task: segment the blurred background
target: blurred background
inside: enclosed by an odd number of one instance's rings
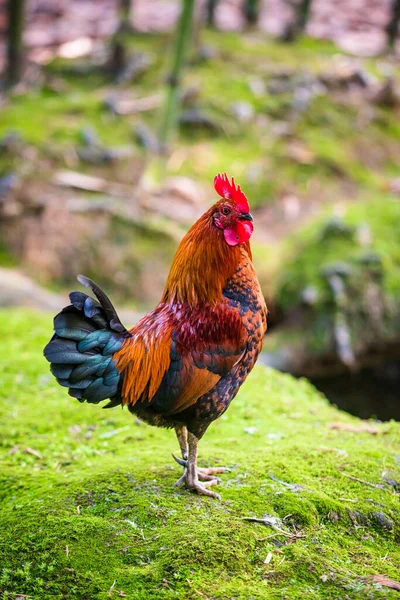
[[[257,227],[253,237],[254,259],[270,311],[269,326],[262,362],[309,379],[341,408],[365,418],[400,419],[400,0],[0,0],[0,306],[27,306],[53,312],[65,305],[67,291],[79,288],[74,276],[82,272],[104,287],[119,308],[127,326],[159,301],[176,245],[194,220],[215,200],[212,184],[215,173],[225,171],[239,182],[249,198]]]

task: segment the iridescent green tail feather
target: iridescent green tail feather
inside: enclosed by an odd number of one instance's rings
[[[69,394],[81,402],[97,403],[108,398],[112,401],[106,407],[121,405],[120,390],[122,376],[118,373],[113,356],[121,348],[124,341],[130,334],[121,323],[111,302],[98,286],[84,276],[78,276],[79,282],[92,289],[99,302],[82,292],[71,292],[70,297],[71,305],[63,309],[54,319],[54,335],[44,350],[44,355],[49,362],[51,371],[60,385],[69,388]]]

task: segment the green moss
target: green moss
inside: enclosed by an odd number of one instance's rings
[[[16,265],[17,263],[16,259],[11,254],[1,241],[0,242],[0,266],[3,267],[11,267]]]
[[[400,427],[395,422],[379,426],[382,434],[374,435],[329,429],[330,421],[358,424],[358,420],[335,410],[309,383],[257,367],[226,414],[211,426],[200,445],[200,464],[226,464],[233,470],[222,477],[220,503],[172,487],[180,472],[169,454],[177,448],[173,433],[139,424],[124,410],[107,411],[74,401],[53,381],[41,351],[50,334],[51,317],[22,311],[1,311],[0,318],[2,385],[0,392],[1,462],[0,489],[2,508],[0,543],[0,589],[6,599],[23,593],[44,600],[57,598],[102,600],[124,592],[128,598],[143,599],[208,597],[217,599],[282,598],[390,598],[394,592],[372,585],[370,575],[383,573],[396,579],[400,557],[398,499],[393,487],[384,484],[384,489],[363,485],[344,476],[342,472],[372,483],[383,484],[382,471],[400,475],[397,455],[400,438]],[[286,536],[260,523],[245,521],[243,517],[261,517],[265,514],[279,518]],[[273,559],[267,564],[263,563],[270,551]]]
[[[310,192],[310,179],[319,182],[326,195],[336,196],[343,179],[351,181],[362,194],[367,187],[380,191],[387,177],[396,175],[399,167],[399,125],[391,110],[376,107],[368,123],[368,133],[357,108],[333,93],[314,96],[303,110],[297,110],[293,90],[273,94],[268,92],[268,86],[284,72],[294,80],[332,72],[332,63],[340,52],[329,42],[301,38],[293,44],[283,44],[261,36],[204,31],[203,43],[215,48],[218,54],[210,60],[191,64],[185,73],[184,86],[197,89],[195,104],[213,118],[222,131],[217,137],[183,129],[178,141],[179,159],[168,161],[167,173],[191,176],[209,185],[217,171],[233,172],[248,194],[253,207],[261,206],[289,189],[308,196]],[[0,114],[0,135],[16,129],[27,142],[38,147],[41,153],[63,163],[66,148],[79,143],[81,128],[91,126],[105,145],[136,145],[131,130],[142,119],[156,132],[159,124],[159,111],[153,111],[122,117],[111,113],[103,101],[111,94],[111,83],[104,74],[93,72],[80,74],[74,61],[57,60],[48,67],[48,84],[26,95],[12,96]],[[116,91],[128,91],[138,98],[157,93],[162,94],[170,50],[170,37],[133,34],[132,50],[147,53],[152,66],[133,84],[120,85]],[[290,148],[295,139],[315,155],[310,164],[303,164],[291,157]],[[254,110],[254,116],[247,122],[242,122],[233,115],[233,104],[244,102]],[[379,65],[382,60],[360,59],[361,68],[368,73],[379,74]],[[275,133],[276,122],[290,122],[291,135],[287,138]],[[266,86],[266,93],[254,93],[251,88],[255,78]],[[373,160],[366,160],[365,147],[373,151]],[[391,65],[394,76],[398,75],[399,67]],[[81,165],[83,169],[90,170],[89,165]],[[135,146],[135,152],[142,152]]]
[[[356,280],[358,276],[365,279],[370,269],[365,261],[368,256],[375,257],[377,261],[382,261],[377,266],[382,277],[381,288],[388,299],[400,297],[400,246],[398,240],[398,233],[400,226],[400,208],[397,198],[389,195],[377,195],[374,199],[349,205],[344,211],[343,217],[335,221],[325,215],[320,216],[285,243],[280,262],[281,273],[278,285],[278,300],[284,309],[298,305],[302,291],[309,286],[314,287],[319,297],[319,305],[329,303],[330,292],[322,271],[332,265],[344,261],[352,271],[348,281]],[[363,229],[370,240],[365,246],[360,241]],[[328,233],[327,227],[341,227],[343,231]]]

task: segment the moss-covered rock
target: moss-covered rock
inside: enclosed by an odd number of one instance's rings
[[[333,218],[323,214],[285,242],[283,251],[284,259],[279,275],[277,300],[284,311],[300,305],[303,299],[302,293],[309,287],[314,287],[316,296],[316,305],[332,303],[332,291],[327,280],[335,271],[355,287],[368,279],[377,281],[386,297],[395,299],[400,297],[400,246],[398,233],[400,229],[400,204],[397,197],[381,194],[371,199],[353,203],[342,207],[343,216]]]
[[[389,598],[396,593],[373,582],[372,575],[398,576],[400,529],[398,491],[400,426],[395,423],[374,426],[377,433],[369,433],[362,422],[332,408],[310,384],[258,366],[227,413],[209,429],[200,445],[200,463],[231,466],[220,485],[221,503],[172,487],[180,474],[169,453],[178,446],[172,432],[139,424],[124,410],[107,411],[74,401],[52,380],[41,352],[51,330],[50,317],[21,311],[0,312],[2,383],[0,392],[1,460],[0,589],[6,599],[25,594],[41,600],[61,598],[76,600],[126,597],[134,600],[168,598],[212,599]]]

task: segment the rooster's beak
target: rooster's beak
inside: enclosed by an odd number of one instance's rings
[[[239,220],[249,221],[253,222],[253,215],[252,217],[251,213],[241,213],[239,217]]]

